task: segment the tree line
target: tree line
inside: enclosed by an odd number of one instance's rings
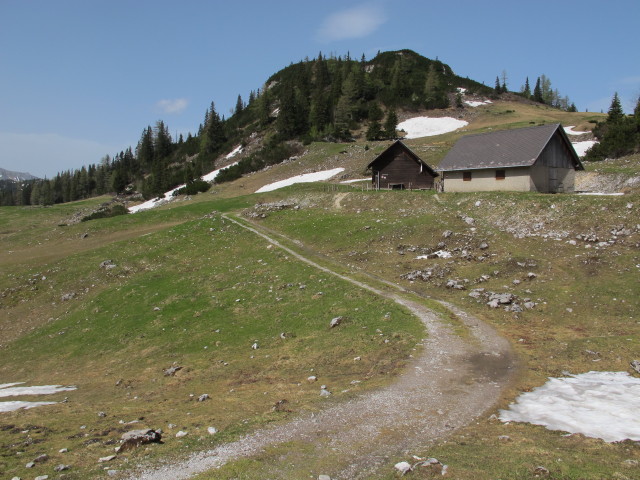
[[[627,115],[624,112],[617,92],[616,91],[609,108],[606,120],[597,123],[593,131],[594,136],[600,141],[587,151],[584,159],[588,161],[600,161],[610,158],[615,158],[640,152],[640,98],[638,98],[633,114]]]

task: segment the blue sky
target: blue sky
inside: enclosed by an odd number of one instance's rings
[[[51,177],[60,171],[99,162],[102,157],[136,145],[143,128],[163,119],[173,134],[195,132],[212,100],[220,114],[228,115],[239,94],[247,101],[250,90],[257,90],[269,76],[292,62],[315,57],[320,53],[372,58],[377,52],[407,48],[449,64],[456,73],[493,86],[496,76],[506,70],[509,89],[518,90],[528,75],[532,86],[542,73],[582,111],[606,111],[617,90],[627,111],[631,111],[640,93],[640,51],[637,34],[640,17],[640,0],[539,0],[534,2],[457,0],[453,2],[425,0],[313,1],[297,0],[174,1],[156,0],[0,0],[0,168]]]

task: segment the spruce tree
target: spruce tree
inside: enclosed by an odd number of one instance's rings
[[[502,93],[502,88],[500,82],[499,76],[496,76],[495,84],[494,89],[495,93],[498,94]]]
[[[532,100],[539,103],[544,103],[542,93],[540,77],[538,77],[536,81],[535,88],[534,86],[533,96]]]
[[[615,123],[619,121],[624,118],[624,114],[619,97],[618,96],[617,92],[615,92],[610,106],[608,111],[608,115],[607,122],[610,123]]]
[[[240,113],[244,109],[244,105],[242,100],[241,95],[238,95],[236,104],[234,112],[236,114]]]
[[[387,116],[384,125],[384,137],[390,139],[394,139],[398,136],[396,130],[398,122],[398,118],[395,110],[391,109],[387,112]]]
[[[522,92],[524,97],[528,99],[531,97],[531,90],[530,88],[528,76],[527,75],[524,87]]]

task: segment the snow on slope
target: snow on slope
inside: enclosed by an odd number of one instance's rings
[[[591,132],[585,131],[578,131],[572,130],[576,127],[574,126],[568,126],[563,128],[568,135],[581,135],[586,134]]]
[[[344,171],[344,168],[335,168],[335,169],[323,171],[300,175],[266,185],[257,190],[255,193],[262,193],[271,191],[298,183],[303,183],[323,181],[328,179]]]
[[[45,395],[74,390],[77,388],[73,386],[49,385],[26,387],[16,387],[16,385],[20,385],[25,382],[16,382],[14,383],[0,384],[0,397],[32,395]],[[58,402],[42,402],[20,401],[0,401],[0,413],[14,411],[20,409],[28,409],[40,406],[54,404]]]
[[[579,157],[583,157],[586,153],[586,151],[598,142],[593,140],[589,140],[587,141],[575,142],[571,142],[576,152]]]
[[[129,213],[134,213],[145,210],[161,206],[171,201],[176,198],[173,196],[174,192],[187,185],[183,184],[167,192],[162,196],[128,208]],[[201,177],[202,180],[209,182],[214,181],[219,172],[235,165],[239,162],[235,162],[220,169],[217,169]],[[224,158],[229,159],[235,156],[242,151],[242,147],[238,146]]]
[[[524,422],[545,426],[550,430],[558,430],[573,433],[580,433],[590,437],[600,438],[607,442],[622,441],[626,439],[640,441],[640,378],[631,377],[627,372],[592,372],[562,378],[550,378],[546,384],[531,391],[523,393],[509,409],[500,411],[500,419],[504,422]]]
[[[468,125],[468,122],[448,117],[433,118],[424,116],[420,117],[415,117],[404,121],[398,124],[397,129],[407,132],[406,139],[411,139],[438,135],[451,132]]]

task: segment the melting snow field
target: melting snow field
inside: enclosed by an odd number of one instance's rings
[[[162,196],[128,208],[129,212],[133,213],[154,208],[165,204],[175,199],[174,192],[187,185],[183,184],[167,192]],[[239,162],[235,162],[222,168],[213,171],[201,177],[202,180],[209,182],[213,181],[220,172],[225,169],[235,165]],[[242,151],[241,147],[237,147],[224,158],[231,158]]]
[[[16,387],[16,385],[21,385],[25,382],[0,384],[0,397],[5,397],[31,395],[45,395],[74,390],[77,388],[73,386],[50,385],[26,387]],[[18,401],[0,401],[0,412],[8,412],[20,409],[28,409],[44,405],[50,405],[58,402],[40,402]]]
[[[275,190],[298,183],[302,183],[315,182],[327,180],[341,172],[344,171],[344,168],[335,168],[335,169],[323,171],[300,175],[266,185],[257,190],[255,193],[260,193],[269,192]]]
[[[591,132],[585,131],[586,132],[578,131],[574,131],[575,126],[568,126],[563,128],[568,135],[580,135],[588,133],[590,133]]]
[[[583,157],[586,153],[587,150],[593,146],[593,145],[598,142],[591,140],[587,140],[589,141],[576,142],[572,142],[572,144],[576,152],[579,157]]]
[[[546,384],[530,392],[524,393],[507,410],[500,410],[500,419],[504,422],[524,422],[545,426],[550,430],[559,430],[602,439],[607,442],[622,441],[626,439],[640,441],[640,378],[635,378],[624,372],[589,372],[565,378],[550,378]]]
[[[397,125],[397,130],[404,130],[407,134],[405,139],[411,139],[438,135],[451,132],[468,125],[467,121],[459,120],[449,117],[434,118],[426,117],[415,117],[402,122]]]

